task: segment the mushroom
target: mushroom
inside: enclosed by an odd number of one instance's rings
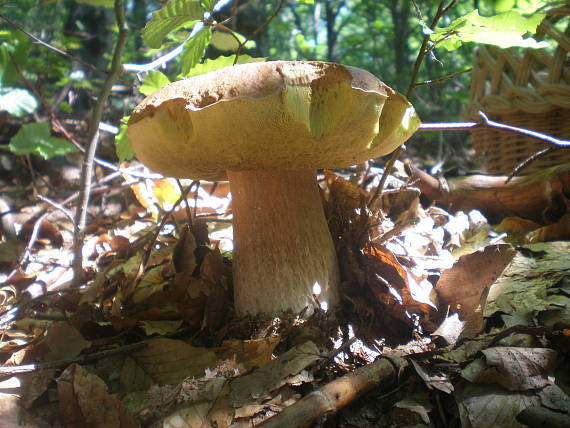
[[[333,306],[338,300],[339,275],[334,240],[329,231],[316,178],[317,168],[343,168],[390,153],[409,138],[420,124],[411,103],[368,72],[358,68],[325,62],[277,61],[249,63],[226,68],[169,84],[147,97],[134,111],[129,121],[127,132],[137,158],[150,168],[167,176],[212,180],[229,179],[232,197],[234,241],[233,279],[236,314],[279,314],[289,309],[299,312],[308,307],[311,314],[315,306],[315,293],[319,302]]]

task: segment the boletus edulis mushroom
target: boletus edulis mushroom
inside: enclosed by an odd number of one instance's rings
[[[276,61],[243,64],[171,83],[146,98],[134,111],[129,121],[127,132],[137,158],[153,170],[172,177],[212,180],[229,179],[232,197],[234,242],[233,272],[234,300],[237,314],[278,314],[290,309],[299,312],[308,306],[310,314],[315,306],[314,289],[320,290],[318,300],[332,306],[337,302],[339,276],[334,240],[329,231],[316,178],[317,168],[343,168],[390,153],[409,138],[420,124],[411,103],[368,72],[358,68],[325,62]]]

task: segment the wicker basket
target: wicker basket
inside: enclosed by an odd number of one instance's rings
[[[562,7],[548,12],[548,16],[539,26],[536,37],[540,39],[545,39],[557,44],[555,51],[527,49],[522,52],[516,49],[501,49],[483,46],[477,50],[472,75],[471,101],[468,107],[468,114],[473,121],[480,121],[478,112],[483,111],[493,120],[542,132],[563,139],[570,139],[570,58],[567,54],[570,50],[570,23],[564,33],[555,28],[555,24],[563,18],[570,16],[570,7]],[[495,175],[508,175],[521,162],[534,153],[550,145],[531,138],[483,127],[472,130],[471,135],[472,144],[479,155],[485,155],[487,173]],[[541,169],[570,161],[570,149],[560,149],[535,161],[521,173],[528,174]]]

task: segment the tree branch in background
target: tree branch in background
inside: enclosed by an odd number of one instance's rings
[[[23,33],[28,37],[40,45],[45,47],[52,51],[69,59],[76,62],[89,69],[98,73],[107,74],[107,71],[101,70],[89,63],[88,63],[77,57],[42,40],[27,31],[21,26],[17,23],[13,21],[1,14],[0,13],[0,18],[6,22],[13,27],[17,29]]]
[[[482,122],[461,122],[439,123],[421,123],[418,130],[425,131],[437,131],[460,130],[465,130],[480,127],[488,127],[496,129],[500,129],[509,132],[523,135],[540,140],[561,148],[570,148],[570,140],[559,139],[555,137],[536,131],[509,125],[491,120],[481,111],[478,112],[482,119]]]
[[[83,277],[82,252],[85,233],[86,218],[90,195],[94,160],[99,140],[99,124],[102,118],[103,110],[109,96],[114,81],[119,77],[122,72],[122,65],[121,60],[124,49],[126,45],[128,34],[128,29],[124,14],[124,4],[123,0],[115,0],[115,13],[116,21],[119,31],[118,36],[113,55],[110,71],[104,83],[94,108],[89,127],[88,136],[88,145],[82,162],[80,196],[77,205],[75,216],[73,250],[74,258],[73,262],[74,280],[75,285],[79,285],[82,281]]]
[[[415,88],[415,84],[420,67],[428,50],[428,45],[430,37],[430,34],[425,34],[413,68],[409,86],[405,96],[409,99],[410,98]],[[369,202],[370,206],[381,195],[387,179],[389,175],[392,171],[395,163],[403,152],[406,146],[399,146],[392,154],[390,158],[386,163],[383,175],[379,183],[375,193]],[[451,0],[447,6],[445,6],[445,0],[440,0],[436,13],[429,27],[432,31],[435,29],[440,19],[456,4],[457,0]],[[413,0],[414,6],[418,12],[419,8],[415,1]],[[421,15],[420,13],[420,19],[423,19]]]
[[[510,176],[507,178],[506,183],[512,180],[513,177],[517,175],[534,161],[558,148],[570,148],[570,140],[561,139],[536,131],[513,126],[490,120],[481,110],[479,114],[482,119],[482,122],[467,122],[445,123],[424,123],[420,124],[419,130],[426,131],[437,131],[464,130],[479,127],[488,127],[526,136],[549,143],[553,146],[539,151],[530,156],[514,168]]]
[[[413,92],[415,87],[414,85],[416,81],[419,70],[428,51],[428,46],[430,35],[426,34],[423,39],[420,49],[412,70],[412,74],[406,96],[409,100]],[[446,6],[444,6],[445,1],[441,0],[439,4],[435,15],[429,27],[432,31],[435,29],[440,19],[456,4],[457,0],[453,0]]]
[[[62,133],[66,140],[67,140],[77,148],[81,152],[85,154],[86,150],[81,144],[67,129],[55,114],[51,105],[47,102],[43,96],[24,74],[15,60],[11,58],[12,63],[27,88],[39,99],[42,106],[48,115],[52,126],[57,131]],[[94,162],[104,167],[123,174],[140,178],[153,179],[160,179],[164,177],[160,174],[139,172],[133,171],[132,168],[125,169],[105,160],[95,157]]]
[[[479,111],[479,114],[482,119],[481,122],[462,122],[440,123],[421,123],[418,129],[420,131],[444,131],[467,130],[480,127],[487,127],[526,136],[549,143],[553,146],[534,153],[514,168],[512,173],[506,179],[505,184],[507,184],[517,175],[535,160],[551,152],[557,148],[566,149],[570,149],[570,140],[559,139],[555,137],[536,131],[513,126],[490,120],[483,112]],[[382,180],[368,202],[368,206],[373,206],[374,202],[381,196],[384,185]],[[382,179],[384,179],[390,172],[397,158],[392,156],[386,165]]]
[[[248,36],[246,38],[243,43],[240,43],[237,50],[236,49],[235,56],[234,65],[237,64],[238,59],[246,43],[252,39],[272,21],[280,12],[284,5],[285,0],[279,0],[278,6],[272,14],[268,17],[264,23],[263,23],[257,28]]]
[[[443,77],[432,80],[426,80],[428,81],[414,83],[413,86],[415,88],[421,86],[432,85],[439,84],[452,79],[458,76],[459,75],[472,71],[472,67],[469,67],[469,68],[459,71],[453,73]]]

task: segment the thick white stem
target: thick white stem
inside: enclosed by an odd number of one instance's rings
[[[234,239],[235,253],[233,261],[235,306],[238,315],[265,313],[270,314],[279,314],[289,309],[298,312],[308,306],[310,314],[317,304],[313,296],[316,283],[321,291],[317,298],[320,303],[326,302],[329,307],[338,301],[338,268],[334,244],[325,218],[315,172],[311,170],[295,171],[228,171],[231,189],[234,220]]]

